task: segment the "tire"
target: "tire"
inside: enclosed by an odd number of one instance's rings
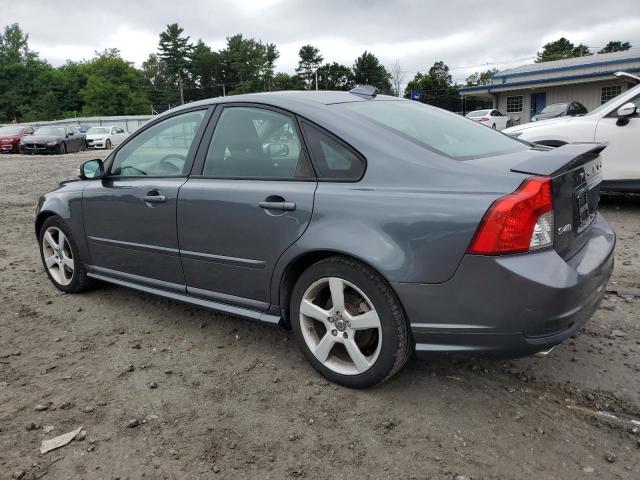
[[[88,278],[85,265],[79,255],[77,245],[70,230],[63,220],[57,216],[51,216],[45,220],[38,235],[40,254],[43,265],[50,280],[57,289],[67,293],[77,293],[89,289],[93,284],[92,279]],[[72,261],[73,269],[69,268],[68,260]],[[60,232],[65,237],[61,244]],[[51,238],[46,238],[48,233]],[[54,245],[58,246],[57,250]]]
[[[111,139],[107,139],[105,143],[105,147],[108,151],[109,150],[112,148],[112,144],[110,140]]]
[[[295,339],[306,358],[316,370],[332,382],[351,388],[366,388],[382,382],[394,375],[404,366],[413,349],[411,336],[403,310],[394,292],[384,279],[374,271],[360,262],[343,257],[330,257],[313,265],[303,272],[293,289],[290,308],[292,329]],[[334,296],[334,292],[342,292],[343,303],[347,307],[340,311],[340,294]]]
[[[65,154],[67,150],[66,145],[66,143],[62,142],[59,147],[58,150],[58,154],[64,155]]]
[[[496,125],[495,122],[492,126],[492,129],[496,130]]]
[[[80,147],[80,151],[82,152],[87,150],[87,144],[85,140],[83,140]]]

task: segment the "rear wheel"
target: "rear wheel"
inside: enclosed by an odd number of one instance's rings
[[[395,374],[406,362],[411,351],[410,333],[401,307],[394,293],[386,282],[373,270],[357,261],[341,257],[332,257],[313,265],[302,274],[295,286],[291,300],[291,323],[296,340],[309,362],[323,375],[333,382],[352,388],[365,388],[381,382]]]
[[[56,215],[46,219],[40,231],[39,240],[41,258],[45,269],[49,278],[56,288],[67,293],[77,293],[90,287],[92,281],[87,277],[85,265],[79,257],[77,246],[69,229],[62,219]]]
[[[495,122],[492,126],[492,129],[496,130],[496,125]]]

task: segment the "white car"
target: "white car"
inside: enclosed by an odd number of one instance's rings
[[[600,153],[603,167],[603,190],[626,192],[640,192],[640,84],[583,116],[572,117],[566,116],[524,124],[507,129],[504,133],[525,141],[554,147],[574,142],[608,142],[608,146]],[[626,73],[618,76],[632,77]]]
[[[509,118],[496,109],[486,109],[482,110],[476,110],[469,113],[465,117],[497,130],[504,130],[507,126]]]
[[[123,142],[130,134],[120,127],[114,126],[105,126],[103,127],[91,127],[86,133],[87,144],[88,148],[101,148],[110,149],[113,147]]]

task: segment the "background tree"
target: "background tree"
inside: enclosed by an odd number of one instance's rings
[[[494,75],[495,75],[500,71],[496,68],[492,68],[481,72],[476,72],[468,76],[465,81],[465,86],[476,86],[488,84]]]
[[[283,72],[279,72],[274,75],[272,82],[272,91],[295,90],[304,90],[306,86],[303,80],[297,75],[291,75]]]
[[[628,42],[614,41],[610,41],[604,48],[597,52],[598,54],[618,52],[621,51],[626,51],[631,49],[632,45]]]
[[[347,91],[353,88],[353,72],[349,67],[335,62],[328,64],[324,64],[318,68],[318,74],[319,88],[326,90],[340,90]]]
[[[354,84],[364,84],[371,85],[377,88],[380,93],[387,94],[392,93],[392,87],[390,82],[391,76],[375,55],[367,51],[357,58],[353,66]]]
[[[180,27],[177,23],[167,25],[166,30],[160,34],[160,38],[158,47],[159,51],[159,57],[166,63],[168,71],[176,78],[180,95],[180,101],[184,105],[184,90],[183,86],[187,71],[193,46],[189,43],[190,36],[183,36],[184,29]]]
[[[266,45],[261,42],[251,38],[244,38],[241,33],[227,38],[227,47],[220,52],[222,67],[222,82],[231,87],[225,91],[229,94],[246,93],[262,91],[266,90],[273,77],[274,64],[279,55],[275,45],[271,44]]]
[[[393,88],[393,94],[398,97],[401,96],[401,86],[404,81],[406,74],[403,70],[398,59],[396,59],[394,63],[389,70],[391,77]]]
[[[147,94],[143,89],[144,81],[142,73],[134,68],[132,64],[122,59],[117,49],[110,49],[100,53],[93,59],[86,64],[87,78],[86,86],[82,89],[81,94],[84,101],[83,115],[125,115],[150,113],[150,103]]]
[[[554,42],[550,42],[544,45],[542,51],[538,52],[535,62],[538,63],[563,59],[593,55],[585,44],[580,44],[576,46],[567,39],[562,37]]]
[[[191,51],[188,68],[190,85],[188,100],[196,100],[213,97],[219,95],[218,77],[221,67],[220,53],[214,51],[201,40],[198,40]]]
[[[295,71],[305,83],[308,89],[312,88],[314,77],[315,79],[315,73],[320,66],[323,60],[324,60],[319,49],[310,45],[303,45],[298,52],[299,58],[298,66]]]
[[[167,109],[172,105],[178,104],[180,100],[179,94],[174,87],[175,85],[174,78],[170,73],[166,64],[157,54],[150,54],[147,60],[143,62],[141,72],[145,81],[145,88],[147,92],[154,109],[158,111],[163,111]]]

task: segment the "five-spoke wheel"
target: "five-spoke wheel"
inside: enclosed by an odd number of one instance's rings
[[[69,293],[80,292],[89,286],[91,279],[87,278],[85,266],[79,257],[76,245],[70,230],[64,221],[59,217],[54,215],[45,220],[39,231],[39,240],[41,256],[44,267],[50,279],[56,288]]]
[[[74,269],[74,262],[72,249],[64,233],[58,227],[52,226],[44,231],[42,248],[45,265],[53,279],[61,285],[69,285],[73,279]]]
[[[394,293],[386,282],[374,271],[357,261],[342,257],[330,257],[309,267],[298,279],[291,298],[290,321],[297,340],[307,358],[315,368],[332,381],[355,388],[363,388],[383,381],[401,368],[407,360],[410,350],[410,336],[402,310]]]

